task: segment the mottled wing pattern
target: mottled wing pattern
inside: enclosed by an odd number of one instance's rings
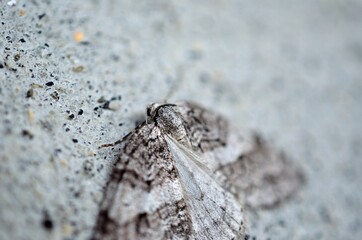
[[[190,102],[186,102],[178,105],[179,110],[183,117],[188,135],[188,137],[192,145],[193,149],[197,152],[206,152],[211,151],[216,148],[223,147],[227,145],[228,126],[228,122],[224,118],[205,109],[196,104]]]
[[[183,195],[182,188],[178,179],[178,174],[163,135],[161,134],[160,129],[153,124],[143,124],[132,133],[125,137],[122,141],[122,152],[113,170],[106,188],[104,198],[101,204],[99,213],[93,235],[93,239],[121,239],[125,240],[130,239],[187,239],[191,233],[191,218],[187,209],[187,204]]]
[[[269,208],[278,205],[284,200],[293,195],[302,185],[304,181],[304,177],[300,169],[298,168],[289,161],[283,152],[275,150],[259,137],[255,135],[253,139],[252,149],[244,154],[239,156],[236,160],[220,167],[219,171],[223,173],[227,178],[224,187],[235,195],[245,203],[247,207],[256,208]]]
[[[214,171],[215,177],[224,188],[234,194],[238,198],[240,202],[247,205],[248,207],[257,208],[261,207],[266,208],[274,206],[290,196],[302,186],[303,182],[303,174],[297,167],[293,165],[281,151],[278,151],[271,147],[257,135],[251,132],[235,130],[229,125],[226,119],[199,106],[196,104],[187,102],[180,105],[180,111],[185,119],[191,144],[197,152],[201,153],[205,165]]]
[[[211,170],[216,171],[220,166],[234,162],[241,155],[249,151],[252,147],[248,133],[241,133],[238,131],[230,132],[230,126],[227,120],[221,116],[203,108],[195,103],[186,102],[179,105],[179,110],[183,117],[189,139],[194,151],[203,155],[202,159],[206,160],[203,163]]]
[[[178,170],[185,194],[187,197],[187,203],[189,207],[193,225],[193,238],[200,240],[239,239],[244,239],[245,230],[244,215],[242,207],[235,197],[220,186],[215,181],[205,170],[205,168],[201,168],[199,164],[199,156],[192,151],[176,141],[172,137],[166,136],[166,140],[173,156]]]

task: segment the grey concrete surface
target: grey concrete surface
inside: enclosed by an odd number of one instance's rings
[[[98,146],[118,140],[134,128],[136,121],[143,118],[145,105],[155,101],[193,100],[226,116],[236,126],[256,129],[285,152],[306,171],[307,183],[297,196],[277,209],[249,213],[250,239],[362,239],[362,129],[362,5],[361,1],[283,1],[223,1],[219,0],[203,1],[111,1],[74,1],[20,0],[12,7],[2,0],[0,4],[0,239],[87,239],[90,235],[106,180],[117,154],[117,149],[98,150]],[[84,34],[83,41],[75,39],[76,32]]]

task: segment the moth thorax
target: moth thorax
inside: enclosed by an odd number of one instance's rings
[[[175,110],[173,106],[163,106],[158,109],[158,115],[157,113],[156,121],[158,125],[164,133],[168,134],[174,138],[175,139],[182,142],[184,138],[185,139],[186,135],[186,131],[183,120],[182,116]]]

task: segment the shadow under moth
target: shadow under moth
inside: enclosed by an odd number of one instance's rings
[[[147,109],[147,120],[121,140],[121,152],[115,164],[106,187],[94,229],[92,239],[153,239],[246,239],[245,209],[271,208],[286,199],[299,189],[303,182],[303,173],[287,159],[283,153],[272,148],[260,137],[255,134],[242,132],[233,129],[224,118],[190,102],[186,102],[179,104],[150,104]]]

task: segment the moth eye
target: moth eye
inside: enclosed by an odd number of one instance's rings
[[[156,103],[152,103],[148,105],[146,111],[147,117],[153,118],[156,114],[154,113],[156,113],[158,108],[157,109],[157,105]]]
[[[146,111],[147,118],[148,117],[150,117],[151,113],[151,111],[150,106],[147,106]]]

